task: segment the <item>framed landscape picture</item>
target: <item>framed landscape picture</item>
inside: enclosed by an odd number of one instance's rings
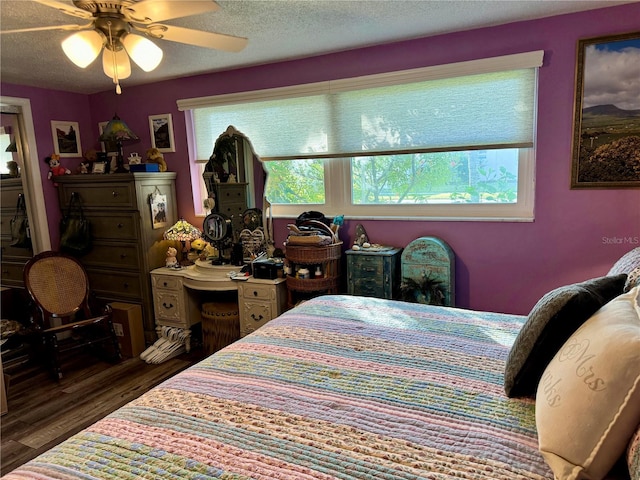
[[[156,148],[161,152],[175,152],[175,148],[173,131],[172,118],[171,114],[163,114],[159,115],[155,115],[149,116],[149,122],[152,147]]]
[[[581,40],[578,43],[573,141],[572,175],[571,188],[611,188],[640,187],[640,81],[640,32]]]
[[[79,129],[79,125],[77,122],[63,121],[51,121],[51,125],[54,148],[54,152],[62,157],[82,157]]]

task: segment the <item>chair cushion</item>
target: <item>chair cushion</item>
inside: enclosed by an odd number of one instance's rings
[[[536,396],[536,422],[541,452],[558,480],[589,479],[602,479],[624,453],[640,419],[640,289],[636,288],[619,296],[603,307],[576,330],[558,352],[544,371]]]
[[[546,294],[538,301],[529,314],[526,322],[520,331],[510,351],[505,368],[505,391],[508,397],[534,397],[540,379],[549,362],[564,343],[578,327],[606,303],[622,293],[626,278],[625,273],[611,277],[600,277],[576,284],[560,287]]]

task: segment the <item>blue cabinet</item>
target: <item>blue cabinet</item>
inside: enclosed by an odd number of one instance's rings
[[[361,250],[346,250],[347,266],[347,290],[349,294],[390,299],[396,299],[399,293],[400,283],[400,262],[401,248],[390,247],[382,251]]]

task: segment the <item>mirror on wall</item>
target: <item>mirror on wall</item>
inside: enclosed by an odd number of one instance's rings
[[[11,119],[11,144],[15,141],[16,152],[11,152],[11,159],[17,163],[19,177],[13,177],[8,165],[4,174],[9,175],[9,182],[17,182],[22,186],[26,201],[32,243],[34,253],[51,249],[51,245],[47,214],[41,174],[41,162],[38,155],[32,111],[29,99],[14,97],[0,96],[0,105],[3,116],[1,124],[5,125],[5,115],[9,115],[7,122]],[[17,166],[12,164],[11,169]]]
[[[216,190],[216,184],[237,183],[246,183],[246,202],[248,208],[257,208],[262,209],[262,199],[266,177],[266,173],[259,158],[254,149],[249,138],[233,126],[229,126],[226,130],[219,135],[215,142],[212,154],[204,169],[203,178],[210,197],[215,198]]]
[[[255,234],[262,233],[262,211],[264,187],[266,179],[266,172],[248,137],[230,125],[215,141],[212,155],[205,167],[203,177],[212,206],[211,213],[204,221],[203,228],[205,232],[224,232],[225,242],[218,234],[204,235],[215,245],[220,245],[224,248],[234,247],[232,257],[239,257],[239,262],[246,261],[249,252],[255,255]],[[263,233],[259,244],[263,245],[265,237]],[[227,220],[223,226],[222,218]]]

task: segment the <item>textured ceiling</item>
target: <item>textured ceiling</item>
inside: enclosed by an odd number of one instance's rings
[[[248,47],[238,53],[228,53],[161,40],[156,42],[164,51],[164,60],[154,72],[146,73],[133,64],[131,77],[122,81],[123,87],[185,76],[346,50],[372,45],[562,14],[634,2],[610,0],[564,1],[542,0],[501,0],[495,1],[463,0],[217,0],[222,9],[216,12],[167,21],[167,24],[245,37],[249,39]],[[111,89],[110,79],[103,74],[100,60],[96,61],[85,70],[75,67],[63,54],[59,42],[71,33],[62,31],[42,31],[0,35],[0,79],[5,82],[88,94]],[[1,0],[0,5],[0,26],[2,30],[66,24],[82,24],[86,22],[29,0]],[[72,0],[60,0],[71,5]]]

